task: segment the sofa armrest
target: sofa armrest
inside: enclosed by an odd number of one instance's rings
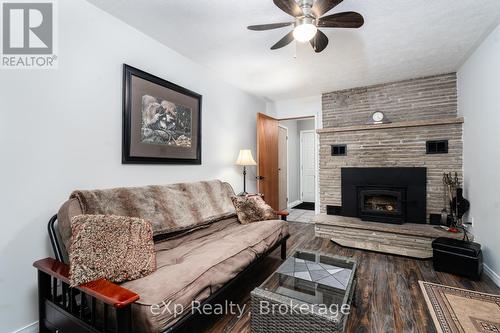
[[[127,289],[104,279],[99,280],[80,285],[76,289],[118,309],[124,308],[138,300],[141,296]],[[52,258],[45,258],[34,263],[33,266],[39,270],[69,285],[69,266]]]
[[[281,219],[285,221],[287,220],[287,216],[290,214],[286,211],[282,210],[283,211],[276,211],[276,213],[279,217],[280,216]]]

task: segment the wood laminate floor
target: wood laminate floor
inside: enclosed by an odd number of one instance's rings
[[[500,294],[500,290],[484,273],[481,281],[473,281],[453,275],[434,271],[432,265],[432,260],[419,260],[403,257],[341,247],[328,240],[314,237],[314,224],[289,222],[291,236],[288,242],[288,255],[297,249],[315,250],[356,259],[358,263],[357,283],[353,305],[347,324],[347,332],[436,332],[417,281],[421,280],[488,293]],[[208,332],[213,333],[228,332],[235,333],[250,333],[250,315],[249,311],[250,291],[263,282],[282,262],[279,257],[279,248],[273,254],[266,258],[242,279],[235,288],[231,288],[223,297],[245,307],[245,314],[239,318],[235,315],[222,315],[207,317],[194,323],[185,330],[188,332]],[[306,326],[302,332],[308,332]]]

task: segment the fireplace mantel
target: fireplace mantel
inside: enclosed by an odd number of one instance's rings
[[[406,121],[390,123],[382,124],[358,125],[354,126],[334,127],[329,128],[317,129],[316,133],[321,134],[327,133],[346,132],[361,131],[383,129],[399,128],[416,127],[433,126],[438,125],[459,124],[464,123],[464,117],[455,117],[451,118],[436,119],[424,120]]]

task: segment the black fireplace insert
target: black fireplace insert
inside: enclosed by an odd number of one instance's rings
[[[342,202],[341,213],[345,216],[358,217],[365,221],[393,223],[426,223],[426,187],[427,181],[426,168],[342,168],[341,172],[342,194]]]

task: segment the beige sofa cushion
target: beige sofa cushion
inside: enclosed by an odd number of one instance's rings
[[[57,218],[58,222],[57,226],[64,248],[68,251],[70,247],[71,236],[72,232],[71,225],[71,219],[76,216],[83,214],[79,204],[78,200],[74,199],[67,199],[60,208],[57,214]]]
[[[173,314],[165,310],[165,305],[181,304],[187,312],[193,300],[203,301],[223,285],[234,277],[258,257],[263,254],[284,237],[288,235],[288,226],[286,222],[278,220],[261,221],[246,225],[240,224],[235,217],[211,225],[207,228],[197,231],[192,234],[157,244],[157,271],[146,277],[136,280],[123,283],[122,286],[140,294],[140,300],[133,304],[132,311],[134,330],[146,333],[153,333],[162,332],[178,320]],[[153,314],[151,310],[151,305],[158,305],[155,310]]]

